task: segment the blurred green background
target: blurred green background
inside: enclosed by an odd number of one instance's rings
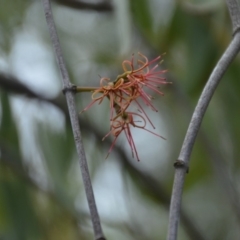
[[[100,77],[109,77],[113,79],[122,72],[121,62],[140,51],[150,59],[165,53],[161,67],[169,70],[165,77],[174,84],[162,87],[165,97],[155,96],[154,105],[159,109],[158,113],[146,109],[156,128],[157,133],[168,139],[165,141],[138,129],[133,129],[133,134],[141,161],[131,158],[131,152],[124,138],[120,138],[110,156],[105,161],[105,157],[113,139],[110,137],[102,143],[102,137],[109,131],[108,106],[107,101],[93,107],[79,116],[85,148],[97,204],[105,235],[108,240],[128,240],[165,239],[167,232],[169,202],[174,174],[173,162],[177,159],[192,113],[202,90],[213,68],[232,38],[232,27],[225,2],[216,0],[181,0],[136,0],[90,1],[85,5],[66,0],[54,0],[52,4],[53,12],[65,58],[72,82],[81,86],[98,86]],[[41,1],[31,0],[0,0],[0,201],[0,240],[57,240],[93,239],[91,223],[64,96],[61,91],[61,78],[50,40]],[[240,153],[239,149],[240,141],[240,94],[240,56],[238,55],[223,78],[208,108],[191,157],[190,171],[186,178],[182,206],[182,215],[178,240],[198,240],[202,239],[217,240],[238,240],[240,235],[239,167]],[[83,93],[75,96],[79,112],[91,101],[91,94]]]

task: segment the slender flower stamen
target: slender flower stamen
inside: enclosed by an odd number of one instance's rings
[[[122,132],[124,132],[129,145],[131,149],[133,158],[134,158],[135,155],[137,159],[139,162],[139,158],[135,143],[131,132],[130,127],[134,127],[142,129],[154,135],[163,139],[165,139],[165,138],[147,129],[146,128],[146,122],[145,118],[141,115],[137,113],[131,112],[123,112],[125,113],[121,116],[116,116],[111,123],[111,128],[109,132],[104,136],[102,140],[103,140],[107,137],[112,134],[114,138],[112,145],[111,145],[106,157],[106,159],[111,152],[115,144],[117,139]],[[141,120],[134,120],[134,117],[137,117]],[[135,123],[140,123],[138,124]]]

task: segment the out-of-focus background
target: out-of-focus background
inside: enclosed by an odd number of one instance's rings
[[[225,1],[211,0],[200,1],[148,0],[130,0],[92,1],[56,0],[51,1],[54,17],[68,70],[72,83],[82,86],[98,86],[100,77],[109,77],[113,79],[122,72],[121,63],[140,51],[150,59],[165,53],[161,69],[168,69],[167,79],[174,84],[162,87],[165,97],[156,96],[153,103],[159,111],[158,113],[145,109],[156,127],[155,132],[165,137],[165,141],[147,132],[137,129],[132,130],[141,161],[132,158],[130,149],[124,137],[118,139],[116,146],[108,158],[105,157],[113,139],[109,137],[102,143],[102,138],[109,130],[109,104],[106,100],[100,105],[95,105],[79,116],[85,149],[98,208],[106,238],[110,240],[127,240],[166,239],[169,203],[174,173],[173,162],[177,159],[191,116],[200,94],[214,66],[232,38],[232,27]],[[46,24],[41,1],[33,0],[0,0],[0,240],[57,240],[93,239],[91,223],[64,96],[61,90],[61,79]],[[240,165],[240,110],[240,55],[232,64],[223,78],[208,108],[191,157],[190,171],[186,178],[182,206],[182,216],[179,232],[179,240],[215,240],[232,240],[239,239],[240,233],[239,169]],[[76,101],[79,112],[91,102],[91,96],[88,92],[76,95]]]

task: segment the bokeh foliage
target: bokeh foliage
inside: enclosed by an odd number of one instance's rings
[[[158,113],[149,112],[157,128],[157,132],[166,137],[166,142],[137,130],[133,132],[140,155],[141,162],[132,159],[130,151],[122,138],[107,160],[104,160],[112,139],[101,141],[102,137],[108,132],[108,103],[104,102],[99,106],[94,106],[80,117],[81,129],[99,211],[107,239],[165,239],[168,219],[168,208],[174,172],[173,163],[177,158],[191,116],[200,94],[214,66],[231,40],[231,24],[224,1],[200,1],[116,0],[107,2],[108,10],[83,10],[66,6],[63,1],[53,1],[53,12],[71,79],[75,84],[85,86],[97,86],[99,79],[98,75],[113,78],[121,72],[121,62],[140,51],[151,59],[166,52],[161,68],[168,68],[167,79],[173,84],[162,88],[166,95],[162,98],[156,97],[154,104],[159,109]],[[40,1],[21,0],[15,1],[0,0],[1,5],[0,14],[0,201],[0,239],[8,240],[73,239],[92,239],[91,224],[64,97],[61,91],[61,81],[49,37]],[[194,239],[221,239],[228,240],[238,239],[240,222],[239,189],[240,132],[239,123],[240,59],[238,55],[223,78],[208,108],[191,157],[190,171],[186,179],[183,198],[182,218],[179,235],[179,240]],[[80,112],[91,100],[90,94],[84,93],[75,97]],[[28,88],[31,94],[20,88],[13,87],[17,80]]]

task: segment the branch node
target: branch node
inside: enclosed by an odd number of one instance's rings
[[[236,33],[240,31],[240,24],[238,24],[234,29],[232,35],[234,37]]]
[[[175,161],[173,165],[175,168],[185,168],[186,169],[186,173],[189,173],[189,168],[188,164],[187,164],[183,161],[178,159],[178,160]]]
[[[65,96],[66,92],[68,92],[69,91],[75,93],[77,92],[77,86],[72,84],[68,85],[70,86],[65,86],[62,90],[62,91]]]

